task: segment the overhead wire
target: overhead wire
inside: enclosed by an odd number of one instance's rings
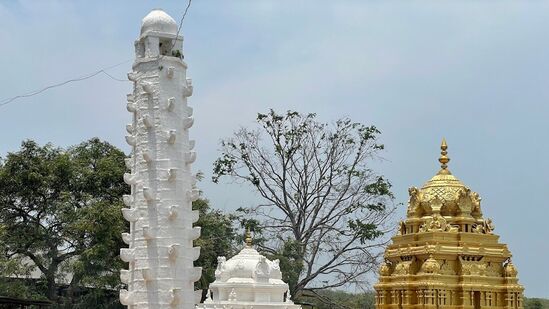
[[[188,0],[188,2],[183,14],[181,18],[179,23],[177,32],[176,33],[175,38],[172,42],[171,46],[169,50],[172,51],[175,46],[176,43],[179,36],[180,31],[181,31],[184,20],[187,14],[192,2],[192,0]],[[160,59],[164,59],[162,58],[166,55],[162,55],[161,54]]]
[[[86,80],[96,76],[102,74],[116,81],[122,82],[126,82],[130,80],[124,79],[120,79],[115,77],[106,71],[126,63],[131,60],[125,60],[125,61],[106,67],[92,73],[79,77],[70,79],[59,83],[53,84],[37,90],[29,92],[28,93],[7,98],[0,100],[0,108],[17,100],[23,98],[31,97],[39,94],[50,89],[60,87],[70,83]],[[193,0],[189,0],[180,21],[176,35],[176,39],[172,41],[172,45],[170,51],[175,46],[177,38],[182,28],[183,22],[187,14]]]
[[[186,16],[191,5],[192,0],[189,0],[183,14],[181,19],[180,20],[180,21],[176,35],[176,39],[178,37],[180,32],[182,28],[183,22]],[[175,44],[175,39],[172,44],[172,50]]]
[[[100,72],[102,73],[108,77],[116,81],[124,82],[128,82],[130,80],[126,79],[121,79],[114,76],[105,71]]]
[[[4,106],[18,99],[22,98],[31,97],[39,94],[47,90],[54,88],[60,87],[67,84],[71,83],[85,80],[91,78],[100,74],[103,74],[112,79],[118,81],[125,82],[129,80],[118,79],[105,71],[129,62],[129,59],[124,61],[101,69],[92,73],[87,74],[80,77],[70,79],[59,83],[53,84],[37,90],[29,92],[25,94],[19,95],[1,100],[0,103],[0,107]]]

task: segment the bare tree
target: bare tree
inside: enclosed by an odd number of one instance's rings
[[[267,114],[258,114],[257,121],[260,126],[256,131],[242,128],[231,137],[222,141],[222,155],[215,161],[213,181],[218,182],[221,176],[228,176],[234,180],[249,183],[256,189],[265,202],[256,207],[243,209],[249,217],[256,220],[264,241],[259,244],[261,250],[271,256],[281,258],[281,266],[290,285],[292,295],[300,295],[306,290],[312,291],[364,283],[365,274],[376,268],[376,263],[386,242],[387,224],[393,209],[393,196],[390,190],[390,183],[371,168],[371,162],[379,157],[379,151],[384,148],[378,141],[379,132],[375,127],[354,123],[347,118],[338,120],[332,125],[318,122],[315,114],[304,115],[290,110],[285,114],[278,114],[272,110]]]

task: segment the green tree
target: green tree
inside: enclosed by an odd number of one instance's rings
[[[122,264],[118,257],[119,248],[123,245],[121,234],[126,225],[120,210],[123,204],[121,198],[123,194],[130,191],[121,178],[124,172],[124,153],[107,143],[95,138],[67,150],[54,147],[50,144],[41,147],[33,141],[24,141],[19,152],[9,153],[4,161],[0,162],[0,224],[3,231],[0,235],[0,242],[5,258],[31,261],[32,266],[40,270],[45,287],[44,295],[51,300],[72,307],[75,302],[75,295],[83,285],[101,288],[117,289],[119,285],[118,272]],[[58,297],[58,283],[64,281],[68,283],[66,300]]]
[[[305,303],[313,305],[315,309],[354,309],[358,308],[363,309],[375,309],[374,293],[372,292],[361,293],[359,294],[351,293],[339,290],[323,290],[321,291],[316,291],[313,293],[307,293],[302,299]]]
[[[201,246],[201,254],[195,265],[203,268],[202,276],[200,280],[195,284],[195,288],[203,291],[202,302],[206,297],[209,284],[215,280],[215,272],[217,265],[217,257],[222,256],[230,257],[234,255],[237,236],[234,229],[235,216],[225,214],[219,210],[211,209],[209,205],[209,201],[205,199],[199,199],[193,202],[193,209],[198,210],[200,215],[196,225],[201,227],[201,237],[195,241],[195,246]]]
[[[21,257],[9,255],[4,246],[0,246],[0,295],[9,297],[33,299],[45,299],[45,297],[38,292],[35,286],[31,286],[24,280],[19,279],[18,277],[28,276],[33,268],[26,265]],[[2,235],[8,232],[4,227],[0,225],[0,240]]]
[[[543,309],[544,307],[542,303],[539,299],[533,298],[535,299],[527,299],[525,302],[525,309]]]
[[[122,286],[119,277],[120,269],[128,267],[119,258],[119,248],[126,247],[121,238],[121,233],[130,230],[121,213],[122,195],[129,193],[129,187],[123,181],[123,175],[126,170],[124,153],[112,145],[95,138],[65,150],[51,145],[40,146],[31,140],[23,142],[20,150],[7,155],[6,159],[0,162],[0,276],[0,294],[14,297],[40,299],[46,298],[70,308],[84,309],[109,308],[122,308],[118,300],[117,290]],[[201,256],[195,263],[203,268],[203,275],[196,288],[203,289],[205,296],[208,286],[214,279],[218,256],[232,256],[234,252],[234,216],[226,215],[222,211],[211,209],[207,200],[203,198],[193,202],[193,208],[199,211],[200,215],[197,225],[202,227],[202,235],[194,244],[201,247]],[[36,267],[42,274],[42,279],[36,284],[10,278],[27,275]],[[58,297],[60,282],[66,283],[66,297]]]
[[[392,203],[393,198],[388,181],[373,170],[372,164],[384,146],[378,143],[379,132],[375,127],[353,122],[347,118],[338,120],[332,125],[317,121],[315,114],[302,114],[290,111],[285,114],[278,114],[272,110],[266,114],[258,114],[259,130],[242,128],[231,137],[222,141],[222,153],[214,164],[214,183],[226,176],[233,180],[248,183],[259,193],[263,200],[258,207],[242,209],[244,215],[257,220],[265,241],[258,244],[261,250],[271,256],[279,256],[291,288],[292,295],[298,295],[307,290],[312,291],[364,283],[365,274],[373,270],[387,240],[383,235],[389,230],[388,220],[393,210]]]

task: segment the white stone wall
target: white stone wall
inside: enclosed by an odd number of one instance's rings
[[[132,116],[132,123],[128,125],[126,140],[132,147],[132,155],[126,162],[132,173],[124,174],[124,179],[131,187],[131,195],[123,196],[127,208],[123,210],[123,215],[130,223],[130,232],[122,235],[129,248],[121,249],[120,258],[129,264],[129,268],[121,272],[121,280],[128,285],[128,290],[120,290],[120,302],[132,309],[159,308],[177,308],[192,309],[201,293],[194,293],[194,282],[200,279],[202,269],[192,266],[200,253],[200,247],[193,247],[193,241],[199,237],[201,228],[192,226],[198,219],[198,212],[192,210],[192,201],[199,197],[195,179],[190,166],[196,158],[193,141],[189,139],[189,130],[193,124],[192,109],[187,104],[187,99],[192,93],[192,83],[186,76],[186,64],[178,57],[158,56],[158,49],[147,48],[147,53],[139,53],[139,44],[149,45],[170,35],[144,33],[136,44],[137,57],[132,72],[127,75],[134,84],[133,94],[128,95],[128,110]],[[173,49],[182,50],[182,39],[178,38]]]

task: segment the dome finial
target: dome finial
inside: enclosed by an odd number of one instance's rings
[[[142,36],[149,32],[154,32],[159,33],[163,35],[175,35],[178,30],[178,25],[174,19],[161,9],[158,8],[154,9],[142,19],[141,34]]]
[[[251,248],[253,240],[251,232],[250,227],[248,226],[246,231],[245,238],[246,247]]]
[[[442,142],[440,147],[441,149],[441,155],[439,159],[439,161],[441,164],[441,172],[444,171],[444,173],[448,173],[449,172],[447,169],[447,164],[450,160],[451,159],[447,157],[447,151],[446,151],[448,147],[446,141],[444,137],[442,140]]]

